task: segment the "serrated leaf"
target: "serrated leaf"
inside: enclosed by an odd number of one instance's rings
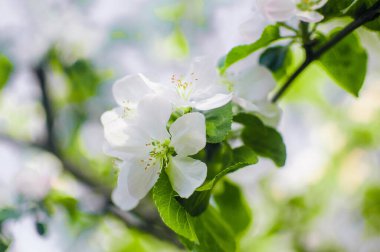
[[[11,61],[5,56],[1,54],[0,55],[0,90],[2,90],[6,84],[13,70],[13,65]]]
[[[232,182],[225,180],[223,184],[223,190],[214,195],[214,199],[218,207],[221,217],[227,222],[234,232],[235,234],[239,234],[246,230],[249,226],[252,220],[252,214],[248,204],[243,195],[241,190],[237,185]]]
[[[197,236],[199,237],[199,244],[195,244],[191,242],[185,240],[184,243],[190,250],[200,252],[212,252],[210,251],[227,252],[236,251],[236,243],[233,231],[220,215],[213,207],[209,207],[202,215],[196,218],[194,224]]]
[[[198,239],[194,229],[194,219],[185,209],[175,198],[176,194],[173,190],[167,175],[163,172],[160,177],[153,189],[153,197],[155,204],[162,219],[165,224],[175,232],[180,235],[193,242],[198,243]]]
[[[285,164],[286,158],[286,148],[283,142],[281,135],[273,128],[266,126],[262,122],[257,116],[250,114],[245,113],[241,113],[234,117],[234,121],[241,124],[245,126],[243,130],[241,135],[243,142],[259,155],[265,157],[269,158],[274,161],[276,165],[281,167]]]
[[[320,61],[329,75],[335,80],[338,85],[348,92],[357,97],[365,79],[367,67],[367,54],[365,50],[362,46],[358,37],[354,34],[350,34],[327,52],[320,58]],[[335,31],[329,36],[331,37],[335,35],[337,31]]]
[[[271,71],[276,73],[279,69],[283,67],[289,48],[288,46],[274,46],[276,47],[271,47],[266,49],[261,55],[259,59],[259,64],[266,67]]]
[[[260,38],[255,42],[250,44],[237,46],[231,49],[228,53],[226,57],[223,65],[220,69],[221,73],[223,73],[233,64],[248,56],[258,50],[266,46],[267,46],[280,38],[280,32],[279,27],[274,25],[269,25],[271,26],[266,27],[263,32]]]
[[[223,141],[231,130],[232,119],[233,115],[232,110],[232,106],[231,101],[225,105],[219,108],[218,108],[204,112],[206,120],[206,134],[208,143],[218,143]]]

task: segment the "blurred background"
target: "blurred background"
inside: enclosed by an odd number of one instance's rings
[[[148,219],[154,227],[158,217],[148,199],[139,206],[138,214],[125,214],[109,208],[109,192],[115,183],[116,171],[112,160],[103,154],[103,130],[99,119],[102,113],[116,105],[111,94],[112,83],[125,75],[139,72],[156,81],[169,80],[173,73],[185,73],[192,58],[208,54],[217,59],[226,54],[232,46],[249,42],[239,33],[239,26],[251,17],[252,1],[214,0],[126,0],[0,0],[0,221],[1,227],[0,252],[11,242],[10,251],[179,251],[170,241],[170,237],[156,238],[148,234],[153,230],[141,226],[139,218]],[[253,219],[251,226],[240,239],[240,251],[380,251],[380,50],[379,37],[363,29],[358,31],[370,58],[365,85],[359,98],[355,99],[337,87],[317,63],[304,72],[279,104],[283,111],[279,128],[288,150],[287,165],[279,170],[270,160],[263,160],[257,165],[240,170],[229,177],[240,184],[252,211]],[[257,83],[258,92],[266,87]],[[328,24],[321,29],[331,29]],[[128,228],[126,222],[133,224]]]

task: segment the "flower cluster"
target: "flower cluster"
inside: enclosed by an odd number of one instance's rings
[[[117,163],[119,170],[118,184],[112,195],[113,201],[125,211],[134,208],[156,183],[162,171],[166,172],[173,188],[181,198],[188,198],[205,180],[207,173],[207,168],[206,164],[191,157],[206,146],[206,129],[205,116],[200,112],[223,106],[231,100],[232,95],[223,84],[212,64],[207,59],[199,58],[193,64],[188,74],[182,79],[173,74],[166,83],[154,83],[141,74],[128,76],[116,82],[113,87],[113,94],[119,106],[103,114],[101,119],[104,129],[106,142],[105,147],[105,153],[118,159]]]

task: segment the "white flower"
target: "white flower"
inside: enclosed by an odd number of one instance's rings
[[[289,20],[295,15],[296,9],[295,3],[294,0],[256,0],[256,4],[255,8],[256,8],[261,11],[261,13],[268,21],[275,22],[284,22]]]
[[[316,11],[316,10],[324,6],[328,0],[256,0],[254,3],[253,10],[254,14],[252,18],[242,24],[240,30],[243,35],[254,40],[258,39],[266,26],[279,22],[290,22],[299,20],[311,23],[319,22],[325,17]]]
[[[194,191],[198,187],[204,182],[207,172],[206,164],[198,160],[193,159],[187,156],[193,155],[203,149],[206,143],[205,118],[202,114],[197,112],[185,114],[179,118],[167,129],[167,124],[172,113],[172,105],[165,98],[155,95],[147,95],[140,102],[137,107],[137,115],[133,123],[129,124],[127,133],[128,139],[122,147],[127,157],[120,165],[120,171],[117,188],[114,191],[112,197],[114,202],[120,207],[125,210],[129,210],[135,207],[139,201],[146,195],[156,182],[162,169],[165,169],[173,188],[181,197],[186,198],[190,196]]]
[[[171,80],[171,84],[166,86],[162,91],[164,96],[168,98],[177,108],[181,108],[191,107],[200,110],[209,110],[223,106],[231,100],[232,95],[228,93],[225,86],[221,82],[215,65],[210,59],[201,57],[196,59],[191,66],[189,73],[183,78],[178,78],[176,75],[172,75]]]
[[[325,17],[316,11],[316,10],[321,8],[322,7],[326,4],[328,0],[298,0],[297,2],[297,6],[296,15],[300,20],[311,23],[320,22]]]
[[[103,147],[105,154],[122,159],[127,158],[125,150],[122,149],[128,138],[128,134],[127,136],[129,122],[135,117],[137,105],[141,99],[147,95],[154,94],[158,84],[149,81],[146,77],[141,74],[137,74],[135,75],[128,75],[117,81],[114,83],[112,90],[114,98],[119,106],[109,111],[107,111],[100,117],[104,128],[104,134],[106,142]]]
[[[225,80],[230,86],[233,91],[233,96],[232,101],[239,106],[245,111],[254,113],[267,125],[274,127],[276,127],[281,117],[281,111],[277,105],[271,103],[268,99],[269,93],[275,88],[276,83],[270,71],[264,67],[257,64],[257,60],[253,59],[255,57],[249,57],[248,59],[239,62],[230,67],[226,73]]]

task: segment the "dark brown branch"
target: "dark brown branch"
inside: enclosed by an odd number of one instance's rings
[[[379,1],[363,14],[356,19],[350,23],[330,40],[328,41],[318,49],[314,52],[306,50],[307,45],[303,45],[306,51],[306,59],[299,67],[289,78],[273,97],[271,101],[275,104],[288,89],[296,78],[313,62],[318,59],[326,52],[355,30],[363,25],[368,22],[373,20],[378,17],[379,17],[380,13],[380,1]]]

